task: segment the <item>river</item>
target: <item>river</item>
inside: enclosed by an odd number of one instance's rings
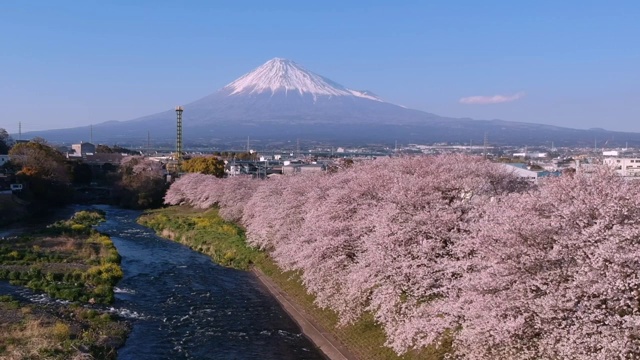
[[[116,290],[116,300],[111,310],[131,319],[133,323],[133,328],[124,346],[117,351],[121,360],[161,359],[326,359],[301,332],[299,328],[251,273],[222,267],[212,262],[209,257],[193,251],[182,245],[156,236],[153,231],[137,224],[136,220],[140,212],[120,209],[108,206],[96,206],[106,212],[107,220],[96,227],[99,231],[110,235],[122,258],[124,277],[118,284]]]

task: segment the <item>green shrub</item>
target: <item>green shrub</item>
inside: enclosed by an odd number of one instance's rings
[[[61,342],[69,339],[71,332],[69,327],[67,324],[60,322],[56,322],[52,330],[53,335],[57,340]]]
[[[96,310],[92,309],[86,309],[88,310],[84,310],[79,313],[79,317],[83,319],[92,319],[96,317],[98,313]]]
[[[26,275],[27,275],[29,279],[38,279],[42,278],[42,273],[40,268],[31,267],[27,272]]]
[[[71,220],[78,224],[82,224],[88,226],[92,226],[97,224],[105,220],[105,214],[103,211],[94,209],[89,211],[80,211],[75,213]]]
[[[72,301],[76,301],[80,299],[83,294],[83,289],[79,287],[71,287],[73,288],[68,288],[58,289],[58,290],[54,295],[59,298]]]
[[[84,233],[88,230],[87,226],[80,224],[72,224],[71,227],[72,232],[77,233]]]
[[[118,250],[112,249],[114,250],[110,250],[107,255],[104,259],[103,261],[106,263],[108,263],[119,264],[121,260],[121,257],[117,251]]]

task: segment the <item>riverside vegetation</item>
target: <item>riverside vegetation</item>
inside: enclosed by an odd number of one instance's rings
[[[161,206],[163,197],[167,187],[161,163],[139,156],[132,156],[133,151],[118,147],[111,148],[101,144],[96,148],[97,153],[129,153],[117,167],[107,162],[98,170],[92,171],[90,166],[79,158],[68,158],[56,148],[41,138],[35,138],[27,142],[14,142],[4,129],[0,128],[0,154],[8,153],[11,160],[0,166],[0,171],[4,176],[3,185],[8,191],[9,182],[16,182],[22,185],[22,190],[14,192],[0,194],[0,226],[9,225],[21,222],[37,220],[54,212],[61,207],[73,202],[90,203],[97,201],[101,203],[107,202],[121,207],[138,209]],[[100,188],[90,185],[100,183]]]
[[[92,226],[105,219],[100,211],[80,211],[67,220],[59,221],[32,233],[0,241],[0,278],[7,280],[14,285],[25,286],[36,291],[42,291],[54,298],[66,300],[70,302],[44,305],[23,304],[8,296],[0,297],[1,328],[0,343],[0,357],[8,359],[61,359],[89,357],[108,359],[116,359],[116,348],[123,343],[128,332],[128,324],[114,318],[109,314],[85,307],[81,304],[110,303],[114,301],[113,286],[124,276],[120,267],[120,257],[110,238],[94,230]]]

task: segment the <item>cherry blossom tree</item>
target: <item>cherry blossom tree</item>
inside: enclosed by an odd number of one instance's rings
[[[385,169],[386,159],[365,164],[359,164],[331,176],[320,196],[316,196],[314,201],[306,201],[305,208],[307,215],[301,229],[299,240],[285,249],[279,249],[283,258],[289,259],[289,264],[302,271],[303,282],[309,291],[316,295],[316,301],[319,306],[332,308],[340,314],[342,324],[356,319],[361,315],[367,300],[365,293],[353,291],[355,285],[349,280],[352,269],[358,262],[363,249],[364,238],[373,230],[383,197],[383,192],[387,192],[391,178],[390,173]]]
[[[640,183],[623,179],[604,169],[592,174],[579,173],[550,180],[534,192],[510,195],[488,206],[486,216],[474,225],[467,240],[458,244],[456,251],[461,259],[459,266],[465,272],[449,293],[450,309],[454,301],[452,294],[456,293],[455,310],[460,330],[456,335],[455,345],[459,353],[470,359],[609,359],[613,358],[630,359],[640,357],[640,240]]]
[[[208,208],[219,202],[220,195],[219,188],[217,184],[221,181],[214,176],[197,173],[190,173],[182,176],[171,185],[165,196],[165,203],[171,205],[188,205],[199,208]]]
[[[318,176],[318,174],[301,174],[295,176],[279,177],[262,182],[246,205],[242,222],[246,227],[248,244],[273,252],[275,260],[279,262],[281,266],[286,267],[288,260],[286,256],[281,259],[278,255],[282,249],[290,244],[299,248],[300,233],[304,219],[308,212],[304,208],[308,201],[307,199],[312,193],[317,192],[320,182],[326,176]]]
[[[238,221],[242,218],[245,205],[250,200],[256,189],[260,185],[260,181],[247,177],[236,177],[220,179],[215,176],[196,173],[191,173],[183,176],[174,183],[167,192],[165,196],[165,204],[174,205],[184,204],[199,208],[209,208],[216,205],[220,208],[220,214],[225,220],[232,221]]]
[[[259,189],[247,207],[256,209],[255,214],[250,209],[243,220],[248,229],[247,236],[250,243],[268,249],[279,265],[288,270],[300,270],[306,288],[315,295],[319,306],[329,307],[339,312],[343,323],[356,319],[366,310],[371,310],[391,334],[405,319],[403,308],[413,309],[410,305],[438,295],[439,282],[445,281],[450,275],[439,260],[448,255],[449,248],[462,232],[462,228],[472,217],[468,215],[482,200],[519,188],[517,180],[500,166],[467,156],[387,159],[356,165],[332,175],[314,178],[315,182],[298,177],[286,178]],[[405,349],[409,346],[398,345],[398,349]],[[275,202],[269,195],[279,198]]]
[[[219,198],[218,202],[220,209],[220,214],[225,220],[237,222],[242,219],[246,204],[247,204],[258,187],[263,185],[263,181],[249,177],[239,176],[219,180],[217,184],[220,185]]]
[[[362,251],[347,278],[351,292],[359,293],[361,299],[367,299],[366,310],[371,311],[388,333],[388,344],[400,353],[415,345],[416,338],[422,340],[420,347],[438,340],[451,328],[444,322],[437,328],[424,328],[407,331],[405,323],[415,321],[416,309],[420,308],[422,317],[440,319],[440,314],[429,306],[434,301],[447,296],[445,291],[450,281],[457,278],[456,269],[449,266],[449,262],[456,259],[452,247],[468,235],[468,226],[479,217],[486,202],[507,192],[523,189],[523,185],[501,165],[490,163],[479,158],[459,155],[434,157],[416,157],[391,160],[383,166],[392,178],[384,183],[385,190],[370,218],[371,228],[363,239]]]
[[[318,305],[335,310],[344,324],[355,320],[369,311],[385,330],[388,344],[399,354],[452,337],[455,357],[466,359],[549,359],[640,358],[640,247],[640,185],[604,170],[588,174],[576,173],[545,181],[535,187],[527,186],[499,164],[464,155],[390,158],[336,167],[329,173],[290,176],[262,181],[246,179],[221,179],[199,174],[186,175],[174,183],[164,199],[168,203],[205,207],[219,206],[222,217],[245,225],[248,244],[267,250],[282,269],[298,271],[308,291],[315,295]]]
[[[118,172],[119,178],[112,193],[115,201],[121,206],[135,208],[144,208],[160,206],[167,187],[164,177],[164,171],[161,163],[138,156],[130,156],[124,158],[121,164]]]

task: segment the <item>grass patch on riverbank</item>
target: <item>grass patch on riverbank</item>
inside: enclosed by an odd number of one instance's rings
[[[232,223],[225,221],[219,217],[217,209],[197,210],[187,207],[172,207],[168,208],[147,211],[137,222],[154,230],[160,235],[183,244],[194,250],[210,256],[218,264],[229,267],[248,271],[251,265],[262,262],[268,257],[265,253],[247,246],[245,241],[244,230]]]
[[[446,342],[441,349],[431,347],[418,352],[410,352],[400,357],[384,345],[386,340],[383,330],[374,320],[372,316],[365,316],[355,323],[347,326],[338,326],[338,318],[335,312],[317,307],[314,303],[314,296],[307,293],[297,272],[282,272],[266,253],[247,246],[243,229],[232,223],[226,222],[219,217],[217,209],[200,210],[189,207],[176,206],[163,209],[149,211],[137,221],[141,224],[154,229],[159,235],[179,242],[195,250],[211,256],[215,262],[225,266],[246,270],[253,266],[257,267],[275,283],[309,315],[320,325],[331,332],[359,359],[384,360],[439,360],[444,359],[445,350],[449,350],[451,345]]]
[[[25,286],[34,290],[42,291],[53,297],[72,301],[104,303],[114,302],[113,286],[124,276],[120,267],[120,257],[110,238],[94,230],[92,226],[104,220],[104,214],[97,211],[80,211],[68,220],[59,221],[32,233],[8,239],[0,242],[0,279],[8,280],[15,285]]]
[[[0,296],[0,358],[9,360],[18,359],[117,359],[116,347],[123,345],[130,327],[127,323],[113,319],[110,314],[101,314],[94,310],[84,308],[77,305],[73,306],[55,305],[57,306],[27,305],[22,304],[10,296]]]
[[[123,345],[129,330],[129,324],[110,315],[84,306],[79,303],[111,303],[114,299],[113,287],[123,274],[119,265],[120,257],[110,238],[94,230],[92,226],[104,220],[104,213],[97,211],[80,211],[67,220],[58,221],[48,226],[34,229],[28,234],[10,237],[0,241],[0,279],[9,280],[10,284],[22,286],[47,293],[51,297],[76,302],[72,303],[26,304],[6,295],[0,297],[0,359],[117,359],[117,347]]]

